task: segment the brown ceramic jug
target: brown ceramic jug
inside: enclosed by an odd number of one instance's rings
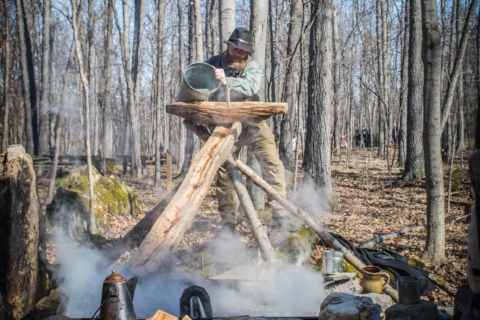
[[[376,293],[381,294],[386,285],[390,283],[390,278],[388,274],[382,271],[382,269],[376,266],[370,265],[371,266],[366,266],[362,268],[362,275],[361,286],[364,293]]]

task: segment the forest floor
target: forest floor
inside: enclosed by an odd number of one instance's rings
[[[407,181],[401,180],[402,170],[394,167],[389,170],[387,160],[378,158],[376,148],[353,149],[348,157],[344,148],[340,156],[334,155],[332,159],[332,176],[333,188],[336,199],[332,213],[319,218],[329,231],[340,235],[358,246],[371,240],[376,236],[394,233],[410,227],[420,227],[426,225],[426,199],[425,180]],[[421,264],[430,277],[443,285],[448,291],[455,293],[459,287],[467,283],[466,272],[468,220],[465,215],[464,203],[472,203],[468,173],[467,153],[462,158],[456,157],[453,168],[452,191],[450,210],[447,212],[447,195],[445,216],[446,226],[446,263],[441,265]],[[179,247],[179,251],[195,251],[198,246],[204,246],[216,238],[216,229],[222,228],[215,198],[215,189],[213,185],[194,221],[194,225],[184,237]],[[391,250],[409,258],[420,261],[425,245],[427,232],[425,228],[416,228],[417,231],[407,232],[395,238],[378,243],[376,247]],[[149,212],[165,195],[165,189],[154,189],[154,166],[150,164],[146,169],[146,173],[143,179],[133,179],[128,175],[117,174],[119,178],[132,188],[144,206],[144,213]],[[113,223],[106,237],[113,238],[122,236],[132,228],[143,215],[136,218],[119,218]],[[454,298],[443,289],[437,289],[423,299],[434,301],[439,306],[453,306]],[[303,263],[313,267],[318,266],[323,250],[328,249],[320,242],[312,244],[313,249],[309,259]],[[244,243],[254,241],[246,223],[237,226],[237,233],[244,235]],[[48,182],[46,178],[39,177],[37,181],[39,188],[39,197],[43,199]],[[289,194],[292,187],[292,173],[287,172]],[[448,182],[449,167],[445,165],[445,186]],[[301,185],[301,174],[296,179]],[[393,152],[391,147],[390,156]]]

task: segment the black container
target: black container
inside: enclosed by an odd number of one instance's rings
[[[135,277],[127,281],[123,276],[112,270],[112,274],[107,277],[103,283],[100,314],[100,320],[135,320],[136,316],[133,304],[133,297],[138,277]]]

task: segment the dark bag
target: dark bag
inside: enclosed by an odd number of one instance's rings
[[[422,295],[426,295],[436,289],[437,285],[432,279],[428,278],[428,272],[420,268],[408,264],[408,258],[389,250],[383,249],[378,250],[354,247],[352,243],[341,236],[337,234],[331,233],[344,247],[352,251],[358,259],[362,261],[364,264],[377,266],[390,272],[397,278],[403,276],[412,276],[421,278],[425,278],[429,281],[429,285]],[[391,281],[391,285],[396,289],[397,285],[396,281]]]

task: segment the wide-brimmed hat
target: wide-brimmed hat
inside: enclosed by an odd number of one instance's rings
[[[248,30],[244,28],[236,28],[232,33],[229,38],[228,40],[224,41],[224,42],[233,46],[236,48],[243,50],[249,53],[253,53],[254,51],[252,45],[253,45],[252,40],[252,36],[249,30]]]

